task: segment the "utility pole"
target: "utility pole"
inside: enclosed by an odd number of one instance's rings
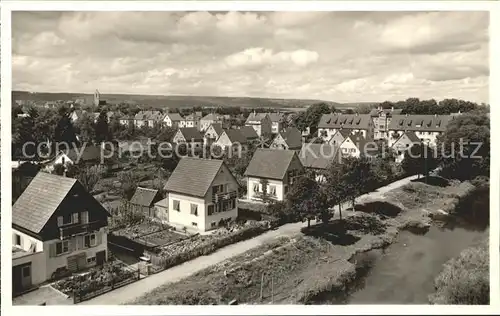
[[[271,281],[271,285],[272,299],[272,304],[274,304],[274,278],[272,277]]]
[[[263,298],[263,289],[264,277],[264,273],[262,273],[261,280],[261,284],[260,295],[260,299],[262,302]]]

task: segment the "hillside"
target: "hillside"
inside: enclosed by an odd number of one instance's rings
[[[250,108],[264,107],[269,108],[294,108],[298,109],[305,108],[315,103],[324,102],[339,108],[354,107],[358,104],[344,104],[330,101],[299,99],[285,99],[263,98],[239,97],[194,96],[178,96],[115,94],[101,94],[101,99],[105,100],[109,103],[117,103],[126,102],[132,104],[142,104],[159,108],[166,108],[164,107],[176,108],[200,106],[219,106],[223,107],[234,106]],[[54,101],[59,100],[73,100],[79,98],[92,99],[92,94],[62,93],[32,93],[24,91],[12,91],[12,100]]]

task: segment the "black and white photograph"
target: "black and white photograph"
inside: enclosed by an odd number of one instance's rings
[[[4,203],[2,207],[2,301],[9,306],[72,306],[100,306],[233,305],[234,313],[255,312],[237,305],[253,305],[262,313],[276,305],[311,306],[310,313],[325,305],[420,305],[435,308],[446,305],[483,305],[485,314],[498,304],[498,194],[490,202],[490,175],[499,176],[491,156],[490,58],[492,16],[487,6],[471,10],[401,8],[358,6],[357,10],[323,9],[303,4],[300,10],[289,10],[285,1],[272,6],[237,6],[231,1],[208,10],[191,2],[182,10],[173,10],[166,2],[133,10],[116,2],[102,10],[85,1],[70,6],[23,7],[7,1],[3,10],[2,31],[2,67],[9,62],[9,71],[2,72],[2,127],[10,130],[2,134],[2,156],[2,183]],[[498,192],[498,179],[491,179],[492,189]],[[497,253],[490,255],[490,241]]]

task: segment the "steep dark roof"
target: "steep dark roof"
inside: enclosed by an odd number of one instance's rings
[[[225,131],[225,132],[231,142],[231,143],[235,143],[246,144],[248,140],[247,139],[240,130],[236,129],[229,129]]]
[[[137,188],[135,192],[130,201],[131,204],[149,207],[151,207],[156,200],[159,191],[158,190],[140,187],[137,187]]]
[[[282,150],[264,149],[258,148],[254,154],[245,172],[245,176],[257,177],[282,180],[285,176],[287,171],[293,159],[296,155],[295,151],[289,150]]]
[[[181,121],[185,119],[178,113],[168,113],[165,115],[169,117],[171,121]]]
[[[337,131],[340,135],[342,135],[344,139],[348,137],[351,133],[351,130],[347,129],[341,129]],[[332,136],[333,138],[333,135]]]
[[[203,139],[203,135],[199,132],[197,128],[193,127],[188,127],[186,128],[181,128],[179,129],[182,134],[186,140],[186,141],[197,140],[201,140]]]
[[[266,116],[268,117],[270,116],[266,113],[252,113],[254,112],[250,113],[246,120],[245,124],[253,124],[253,122],[261,122]]]
[[[348,137],[356,146],[361,153],[370,155],[374,155],[377,151],[376,147],[376,143],[372,142],[372,141],[367,139],[360,134],[361,133],[357,133],[355,134],[349,135]],[[371,143],[370,146],[366,144]]]
[[[426,131],[441,132],[445,131],[447,125],[454,117],[450,115],[394,115],[392,118],[388,128],[390,130],[418,131]]]
[[[337,156],[339,147],[325,143],[321,144],[308,143],[302,145],[302,148],[299,154],[299,157],[304,167],[308,168],[319,169],[326,169],[332,161],[336,159],[340,159],[341,155]]]
[[[218,123],[212,123],[211,125],[216,133],[220,136],[224,131],[223,127],[222,129],[222,124]]]
[[[84,146],[86,147],[79,148],[75,150],[74,148],[68,150],[64,150],[61,152],[66,154],[66,155],[71,161],[81,163],[91,161],[101,161],[101,149],[104,156],[109,158],[109,150],[105,149],[102,149],[98,146]]]
[[[23,193],[16,201],[12,208],[12,223],[35,233],[39,233],[73,187],[78,180],[70,178],[39,172],[33,179]]]
[[[368,129],[371,121],[371,116],[368,114],[359,115],[355,114],[338,114],[335,113],[331,114],[325,114],[322,116],[318,125],[318,128],[324,128],[337,129],[341,128],[350,129]]]
[[[257,139],[259,137],[257,133],[253,127],[249,126],[244,126],[240,128],[240,130],[245,137],[249,140]]]
[[[411,142],[421,142],[421,141],[417,135],[412,131],[408,131],[403,135],[405,135],[409,138]]]
[[[280,134],[290,149],[296,149],[301,148],[302,144],[302,135],[300,131],[297,128],[293,127],[288,127],[290,128],[283,129],[280,133]]]
[[[285,116],[284,113],[279,113],[274,112],[270,113],[267,113],[272,122],[281,122],[283,121]]]
[[[204,197],[223,164],[222,160],[185,157],[180,160],[180,161],[168,180],[165,186],[165,191],[195,196],[200,197]]]

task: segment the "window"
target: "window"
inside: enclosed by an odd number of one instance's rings
[[[64,241],[56,243],[56,255],[58,255],[69,252],[69,242],[67,241]]]
[[[213,189],[213,194],[215,194],[223,192],[223,185],[216,185],[218,186],[213,186],[212,191]]]
[[[192,222],[191,225],[197,227],[197,223],[196,222]]]
[[[270,187],[269,185],[269,192],[270,194],[275,196],[276,194],[276,187],[275,185],[271,185]]]
[[[211,222],[211,228],[217,227],[216,226],[216,222]]]
[[[191,207],[191,214],[197,216],[198,214],[198,205],[196,204],[192,204],[190,205]]]
[[[84,245],[86,248],[96,246],[96,235],[94,234],[89,234],[91,235],[86,235],[84,238]]]
[[[84,224],[89,222],[89,216],[88,211],[85,211],[81,213],[81,222]]]
[[[180,212],[180,201],[176,200],[173,200],[173,209]]]
[[[31,268],[30,266],[26,266],[22,268],[22,273],[23,277],[30,277],[31,273]]]
[[[87,259],[87,263],[92,264],[90,263],[94,263],[96,262],[96,258],[95,256],[93,257],[88,257]]]
[[[208,209],[207,211],[209,216],[213,214],[214,212],[214,205],[210,205],[209,204]]]
[[[21,236],[16,234],[15,237],[15,244],[19,246],[21,246]]]
[[[259,192],[259,184],[255,183],[253,185],[253,191],[255,192]]]

